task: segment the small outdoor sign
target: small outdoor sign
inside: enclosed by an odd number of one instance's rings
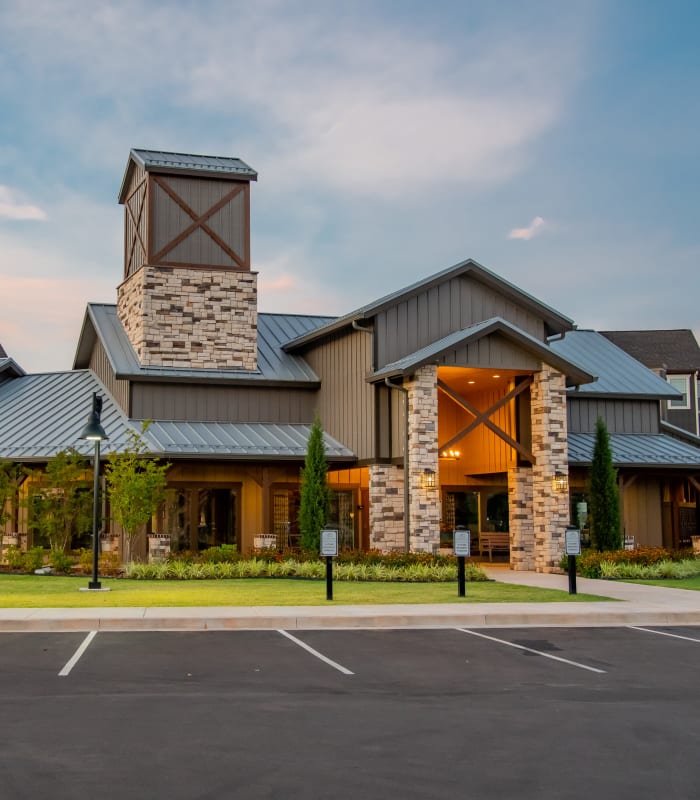
[[[320,555],[323,557],[334,557],[338,555],[338,530],[321,530],[320,535]]]
[[[581,542],[580,529],[568,528],[565,533],[565,552],[567,556],[576,556],[581,554]]]
[[[470,557],[470,546],[471,530],[454,530],[454,555],[460,557]]]

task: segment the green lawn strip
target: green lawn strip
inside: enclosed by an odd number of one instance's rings
[[[457,598],[457,583],[408,583],[334,582],[334,601],[326,601],[326,586],[323,580],[273,579],[251,579],[178,581],[136,581],[121,579],[102,579],[102,585],[112,590],[102,593],[78,591],[81,586],[87,586],[88,578],[20,575],[1,575],[0,580],[0,607],[10,608],[37,607],[81,608],[85,607],[232,606],[298,606],[357,604],[424,604],[461,602],[476,603],[588,602],[609,599],[587,594],[570,595],[564,591],[526,587],[494,582],[467,583],[465,598]]]
[[[651,585],[669,588],[676,588],[696,591],[700,591],[700,576],[694,576],[689,578],[679,579],[638,580],[624,580],[627,582],[643,585]]]

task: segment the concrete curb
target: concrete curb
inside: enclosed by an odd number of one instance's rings
[[[625,608],[624,603],[601,603],[580,605],[553,603],[545,606],[532,604],[476,605],[472,608],[443,608],[432,606],[391,607],[283,608],[227,608],[186,609],[178,608],[87,609],[5,609],[0,612],[0,632],[123,631],[145,631],[264,630],[275,629],[296,630],[386,628],[522,627],[527,626],[592,627],[630,625],[700,625],[700,610],[651,607]]]

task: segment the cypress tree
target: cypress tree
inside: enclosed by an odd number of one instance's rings
[[[613,464],[608,432],[603,420],[599,417],[596,424],[595,443],[591,468],[589,489],[591,534],[593,546],[599,551],[620,549],[622,545],[620,518],[620,509],[616,471]]]
[[[307,446],[307,452],[304,467],[301,474],[301,490],[300,494],[299,523],[301,545],[304,550],[318,550],[320,546],[320,532],[326,523],[330,505],[330,490],[327,484],[327,467],[322,427],[317,417],[312,426]]]

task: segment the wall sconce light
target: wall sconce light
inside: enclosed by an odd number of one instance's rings
[[[440,452],[440,459],[445,460],[451,460],[455,461],[460,459],[461,453],[458,449],[448,449]]]
[[[436,474],[434,470],[427,468],[425,468],[422,475],[421,482],[422,488],[427,489],[431,489],[435,488],[436,484]]]
[[[555,492],[560,493],[565,493],[568,489],[568,475],[565,473],[560,471],[556,471],[553,480],[553,488]]]

